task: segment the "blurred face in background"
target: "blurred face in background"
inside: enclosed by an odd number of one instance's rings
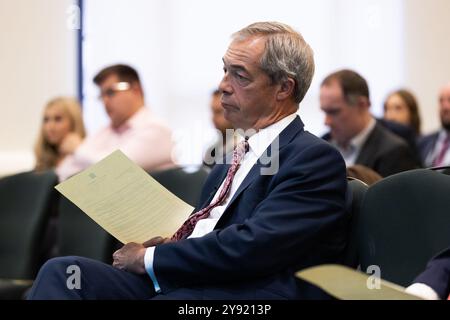
[[[325,114],[325,125],[329,127],[332,139],[336,141],[341,146],[347,146],[351,139],[357,135],[364,127],[363,119],[366,111],[365,107],[358,105],[360,104],[351,105],[345,100],[342,88],[336,79],[328,84],[323,85],[320,89],[320,105],[321,109]]]
[[[440,110],[440,117],[442,125],[446,130],[450,131],[450,82],[449,84],[442,88],[440,92],[439,98]]]
[[[47,142],[52,145],[58,146],[66,136],[69,132],[73,131],[73,126],[69,116],[63,109],[62,107],[56,104],[48,106],[44,113],[43,126],[44,136]]]
[[[100,96],[106,111],[111,121],[111,125],[115,128],[119,127],[123,124],[136,112],[139,107],[142,107],[143,103],[140,89],[135,83],[134,85],[126,82],[121,82],[118,77],[119,76],[113,74],[107,77],[100,85]]]
[[[402,124],[407,126],[411,126],[411,114],[409,109],[405,101],[398,94],[394,94],[389,97],[386,102],[384,112],[384,119]]]

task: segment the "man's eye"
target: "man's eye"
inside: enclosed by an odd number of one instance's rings
[[[338,115],[339,111],[337,110],[330,110],[325,113],[329,116],[334,116]]]
[[[238,81],[243,84],[248,82],[250,80],[247,77],[242,75],[238,73],[234,73],[234,75],[237,80]]]

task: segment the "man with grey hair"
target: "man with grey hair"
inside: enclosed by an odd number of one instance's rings
[[[314,70],[313,52],[301,35],[288,26],[274,22],[263,22],[253,24],[236,33],[223,59],[224,76],[220,84],[221,100],[226,119],[237,129],[244,133],[233,152],[232,162],[216,165],[205,183],[198,208],[171,238],[154,237],[142,244],[128,243],[113,254],[113,266],[78,257],[53,258],[42,267],[29,296],[32,299],[282,299],[318,298],[322,297],[317,290],[297,281],[294,272],[305,268],[326,263],[339,263],[346,245],[348,196],[344,161],[336,149],[303,129],[303,124],[296,112],[311,83]],[[71,265],[79,266],[81,273],[80,289],[69,289],[65,286],[67,277],[66,270]],[[277,170],[262,173],[269,163],[262,161],[264,153],[278,163]]]

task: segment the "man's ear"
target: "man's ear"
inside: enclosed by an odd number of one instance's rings
[[[140,85],[136,82],[132,82],[131,85],[131,90],[136,93],[138,93],[142,95],[143,95],[142,89]]]
[[[283,80],[277,93],[277,100],[279,101],[287,99],[292,96],[295,90],[296,83],[294,79],[290,78],[285,79],[287,80]]]
[[[357,99],[357,103],[358,107],[362,110],[369,109],[370,107],[370,102],[368,98],[363,96],[359,96]]]

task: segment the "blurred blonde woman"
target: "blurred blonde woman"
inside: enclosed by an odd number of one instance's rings
[[[35,170],[42,171],[40,170],[54,169],[59,165],[66,155],[71,153],[75,150],[85,137],[85,130],[82,118],[81,109],[80,105],[76,99],[67,97],[58,97],[48,102],[44,110],[40,132],[35,147],[35,151],[36,163]]]

